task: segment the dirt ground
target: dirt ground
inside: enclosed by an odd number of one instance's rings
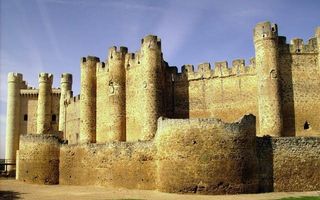
[[[55,199],[64,200],[93,200],[126,199],[153,199],[158,200],[162,199],[171,200],[208,200],[206,199],[215,200],[264,200],[277,199],[285,197],[315,196],[320,196],[320,191],[306,192],[285,192],[273,193],[253,194],[231,195],[218,195],[214,196],[210,195],[173,194],[147,190],[134,190],[114,188],[109,188],[98,186],[78,186],[56,185],[38,185],[28,184],[10,179],[0,179],[0,199],[28,199],[33,200],[37,199],[46,200],[57,200]]]

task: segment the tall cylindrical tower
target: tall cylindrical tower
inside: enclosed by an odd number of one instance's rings
[[[126,108],[125,110],[126,102],[126,91],[125,86],[126,82],[125,61],[125,56],[128,51],[127,47],[120,47],[118,52],[116,47],[111,47],[109,50],[107,61],[108,72],[101,75],[97,78],[97,82],[103,87],[97,86],[97,107],[100,109],[97,109],[97,143],[103,143],[109,141],[126,141]],[[108,81],[106,83],[100,82],[99,79]],[[105,79],[101,76],[107,76],[107,79]],[[109,87],[106,92],[105,87]],[[99,98],[102,96],[106,98]]]
[[[20,120],[20,88],[22,81],[22,74],[18,73],[9,73],[8,76],[8,87],[7,106],[7,110],[6,143],[6,154],[5,158],[11,160],[15,160],[16,158],[16,152],[19,148],[20,124],[19,118]],[[13,170],[12,166],[9,166],[8,169],[9,172]]]
[[[162,67],[162,62],[161,43],[160,39],[156,36],[152,35],[148,35],[142,39],[141,56],[141,60],[142,70],[144,70],[145,78],[142,86],[144,89],[143,100],[145,101],[141,104],[143,112],[143,116],[141,116],[141,120],[145,123],[142,130],[142,136],[141,140],[148,140],[153,138],[156,132],[157,128],[157,119],[161,114],[163,81],[162,80],[164,77],[164,73]]]
[[[59,131],[63,131],[65,136],[65,131],[66,115],[66,110],[64,102],[67,96],[70,92],[72,89],[72,74],[67,73],[63,73],[61,76],[61,81],[60,85],[61,91],[60,101],[59,112]]]
[[[96,65],[99,61],[99,58],[91,56],[86,57],[88,58],[81,58],[81,76],[80,99],[80,143],[96,143]]]
[[[278,55],[278,34],[277,25],[269,22],[263,22],[256,25],[254,29],[254,41],[256,57],[256,61],[258,92],[258,99],[259,119],[260,129],[259,134],[262,135],[281,136],[283,124],[282,114],[281,107],[281,98],[279,82]]]
[[[52,74],[44,73],[40,73],[39,76],[39,93],[38,97],[37,118],[37,134],[45,134],[50,133],[51,129],[51,98],[52,88],[53,76]]]

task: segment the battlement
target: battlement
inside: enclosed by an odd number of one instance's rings
[[[114,46],[109,48],[108,57],[109,60],[121,60],[125,58],[125,56],[128,52],[128,48],[126,47],[120,46],[119,51],[118,51],[116,46]]]
[[[279,47],[279,51],[282,53],[298,54],[311,53],[317,53],[317,38],[314,37],[309,39],[306,45],[303,40],[304,39],[298,38],[294,38],[290,40],[290,44],[289,45],[286,41],[286,37],[282,36],[280,36],[278,41]]]
[[[278,31],[277,24],[274,24],[268,21],[264,22],[262,22],[257,24],[254,29],[254,42],[264,39],[275,39],[278,35]]]
[[[141,41],[142,49],[144,48],[153,49],[160,49],[161,51],[161,39],[154,35],[148,35],[144,37]]]
[[[65,103],[66,105],[73,104],[79,102],[80,102],[80,94],[76,96],[73,96],[72,98],[72,94],[70,95],[69,93],[69,97],[70,98],[66,99]]]
[[[49,82],[48,83],[52,84],[53,80],[53,74],[47,73],[40,73],[39,76],[39,83],[45,82]]]
[[[88,55],[87,57],[82,57],[80,62],[82,63],[80,64],[85,64],[87,62],[100,62],[100,59],[97,57]]]
[[[61,74],[61,83],[72,83],[72,74],[68,73],[65,73]]]
[[[96,65],[96,73],[98,74],[103,72],[107,72],[108,70],[108,69],[105,64],[104,62],[98,62]]]
[[[20,92],[20,96],[32,97],[36,96],[37,97],[39,93],[39,90],[37,89],[21,89]]]
[[[171,76],[173,81],[193,80],[204,79],[221,78],[237,76],[248,75],[255,75],[256,73],[255,62],[255,58],[250,58],[250,63],[247,67],[244,59],[237,59],[232,61],[232,67],[230,68],[228,67],[228,63],[227,61],[215,62],[214,67],[212,70],[211,67],[210,63],[202,63],[198,65],[197,69],[199,70],[195,71],[194,66],[189,64],[187,65],[183,65],[181,68],[182,72],[181,73],[177,73],[177,68],[175,67],[168,67],[166,68],[167,72]]]
[[[18,83],[22,81],[23,79],[23,75],[21,73],[17,73],[12,72],[8,73],[8,82],[16,82]]]
[[[127,53],[125,57],[125,67],[128,71],[131,67],[137,66],[135,65],[139,65],[141,64],[140,59],[141,61],[141,56],[140,52],[135,52],[137,53]]]
[[[27,89],[28,87],[27,82],[24,80],[22,80],[20,88],[23,89]]]

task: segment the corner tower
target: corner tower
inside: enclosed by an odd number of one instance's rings
[[[120,47],[118,52],[116,47],[111,47],[109,50],[107,61],[106,60],[107,69],[100,69],[104,65],[98,65],[99,68],[97,72],[97,109],[97,128],[97,143],[104,143],[110,141],[126,141],[126,112],[125,108],[126,104],[126,91],[125,86],[126,82],[125,61],[125,56],[128,51],[127,47]]]
[[[269,22],[261,22],[263,23],[258,23],[254,29],[254,42],[256,57],[256,63],[258,87],[258,99],[259,119],[260,129],[259,133],[273,136],[281,136],[283,124],[282,114],[281,107],[281,99],[279,81],[278,51],[278,32],[277,25]]]
[[[59,109],[59,131],[65,132],[64,133],[65,136],[66,113],[66,110],[64,102],[67,97],[68,93],[69,95],[72,89],[72,74],[67,73],[63,73],[61,76],[60,88],[61,88],[60,104]]]
[[[89,56],[86,58],[81,58],[81,77],[80,100],[80,143],[96,143],[96,65],[99,61],[99,58],[93,56]]]
[[[146,79],[143,86],[145,89],[145,104],[142,105],[146,106],[143,109],[145,113],[144,117],[145,125],[142,131],[143,136],[142,139],[144,140],[148,140],[153,138],[157,130],[157,121],[161,114],[162,105],[162,101],[163,83],[164,73],[162,67],[162,61],[161,40],[156,36],[152,35],[148,35],[142,39],[141,56],[141,62],[144,67],[145,71],[145,77]]]
[[[22,74],[18,73],[9,73],[8,76],[8,85],[7,108],[7,113],[6,136],[6,153],[5,158],[11,160],[15,160],[16,158],[16,152],[19,148],[20,124],[19,118],[20,120],[20,87],[22,83]],[[9,172],[13,170],[11,165],[8,169]]]
[[[39,94],[38,98],[37,117],[37,134],[43,134],[50,133],[51,129],[51,98],[52,88],[53,76],[52,74],[44,73],[40,73],[39,76]]]

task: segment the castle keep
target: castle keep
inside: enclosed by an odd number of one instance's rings
[[[20,73],[9,73],[8,78],[8,87],[6,159],[16,159],[17,164],[16,171],[17,180],[43,184],[113,185],[111,186],[144,189],[156,189],[167,192],[189,192],[209,194],[315,190],[320,190],[320,26],[316,30],[315,36],[305,43],[302,39],[294,38],[288,44],[285,37],[278,35],[278,26],[269,22],[263,22],[256,25],[253,32],[255,55],[246,66],[244,59],[234,60],[229,68],[228,62],[216,62],[213,67],[208,63],[201,63],[196,71],[193,65],[184,65],[181,72],[163,60],[160,40],[157,36],[149,35],[142,39],[140,50],[135,53],[129,53],[126,47],[110,47],[105,62],[94,56],[85,57],[80,59],[81,80],[80,95],[74,96],[72,90],[72,74],[61,74],[61,88],[52,88],[53,74],[39,73],[39,89],[28,87]]]

